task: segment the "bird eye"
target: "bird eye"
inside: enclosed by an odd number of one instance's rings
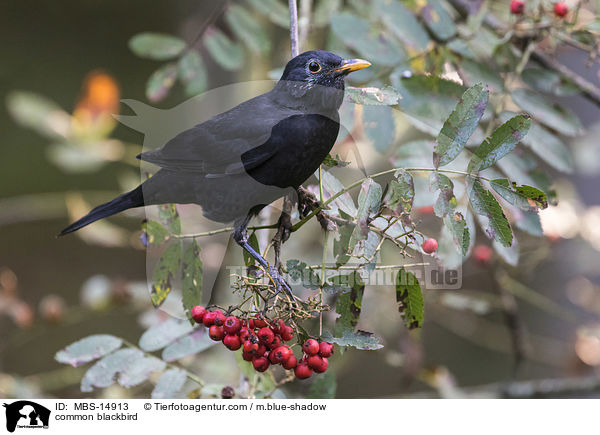
[[[309,70],[313,73],[316,73],[320,71],[321,70],[321,66],[318,62],[314,61],[311,61],[308,66]]]

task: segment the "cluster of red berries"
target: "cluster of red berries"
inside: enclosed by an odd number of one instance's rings
[[[522,0],[512,0],[510,4],[510,12],[515,15],[520,15],[524,13],[525,7],[525,2]],[[563,2],[558,2],[554,4],[554,11],[555,15],[562,18],[568,14],[569,10],[568,6]]]
[[[328,366],[328,358],[334,353],[334,345],[324,342],[320,343],[313,339],[306,340],[302,347],[305,355],[299,362],[291,348],[283,342],[292,340],[294,336],[293,329],[281,319],[274,321],[268,321],[257,316],[246,320],[233,316],[227,316],[219,309],[208,311],[204,306],[194,306],[191,311],[191,315],[194,321],[209,328],[208,334],[213,341],[222,341],[227,348],[233,351],[242,349],[242,356],[245,361],[251,362],[256,371],[263,372],[272,364],[281,364],[285,370],[294,370],[297,379],[305,379],[311,376],[313,372],[322,373],[326,371]]]

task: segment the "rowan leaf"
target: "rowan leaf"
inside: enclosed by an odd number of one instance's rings
[[[527,133],[531,123],[529,117],[521,115],[517,115],[501,125],[492,133],[491,137],[485,140],[475,151],[471,159],[467,168],[468,172],[475,172],[483,170],[490,167],[503,157],[512,151]]]
[[[144,32],[133,36],[128,43],[130,49],[138,56],[145,58],[156,60],[168,60],[176,57],[182,53],[186,46],[184,41],[174,36],[167,34],[148,32]]]
[[[436,168],[447,164],[454,160],[463,149],[476,128],[484,112],[487,105],[489,93],[480,83],[466,90],[462,96],[456,107],[445,122],[437,138],[437,145],[435,148],[433,156],[433,163]]]
[[[494,196],[482,186],[481,182],[477,179],[472,177],[467,177],[468,189],[468,194],[471,205],[476,214],[486,217],[489,221],[489,226],[485,230],[489,237],[499,241],[503,246],[507,247],[511,246],[513,238],[512,230],[508,221],[500,205]]]
[[[396,280],[396,298],[399,311],[404,320],[405,325],[408,329],[412,329],[422,327],[424,316],[424,303],[423,296],[420,285],[416,276],[412,273],[407,271],[402,267],[398,273]]]
[[[394,175],[394,179],[389,182],[387,189],[386,194],[383,200],[384,205],[398,215],[403,213],[408,214],[411,212],[415,194],[413,177],[409,173],[402,169],[398,169]]]
[[[510,183],[508,179],[498,179],[490,181],[490,184],[495,191],[508,202],[519,209],[526,211],[532,211],[540,209],[544,209],[548,207],[548,200],[546,194],[537,188],[527,185],[519,186],[515,183]]]
[[[193,307],[201,304],[202,300],[203,280],[203,265],[200,256],[200,247],[195,238],[190,245],[186,248],[183,256],[182,277],[182,301],[184,309],[188,312],[188,318],[192,321],[190,313]]]
[[[457,201],[453,191],[454,187],[453,183],[450,178],[445,175],[438,172],[433,172],[430,177],[430,183],[432,190],[439,190],[439,194],[434,205],[434,213],[439,217],[443,217],[452,212],[456,207]]]

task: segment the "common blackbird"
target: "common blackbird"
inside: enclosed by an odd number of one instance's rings
[[[59,235],[71,233],[95,221],[130,208],[167,203],[192,203],[201,205],[203,214],[209,219],[220,222],[234,222],[233,239],[263,266],[276,286],[291,293],[289,286],[258,252],[249,244],[246,228],[251,218],[267,205],[288,193],[295,190],[314,173],[334,145],[340,128],[338,110],[342,102],[344,90],[344,79],[348,73],[370,66],[369,62],[359,59],[346,60],[328,51],[306,51],[288,62],[280,79],[271,91],[244,102],[230,110],[220,114],[177,135],[161,148],[140,154],[137,158],[158,165],[161,169],[135,189],[95,208],[88,214],[64,229]]]

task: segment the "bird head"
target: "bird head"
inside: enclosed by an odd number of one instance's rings
[[[370,62],[360,59],[344,59],[331,52],[315,50],[302,53],[289,61],[286,66],[279,82],[280,88],[284,88],[294,96],[298,98],[317,93],[322,95],[334,93],[343,94],[345,77],[350,73],[370,66]],[[341,105],[341,99],[333,98],[339,108],[338,100]]]

